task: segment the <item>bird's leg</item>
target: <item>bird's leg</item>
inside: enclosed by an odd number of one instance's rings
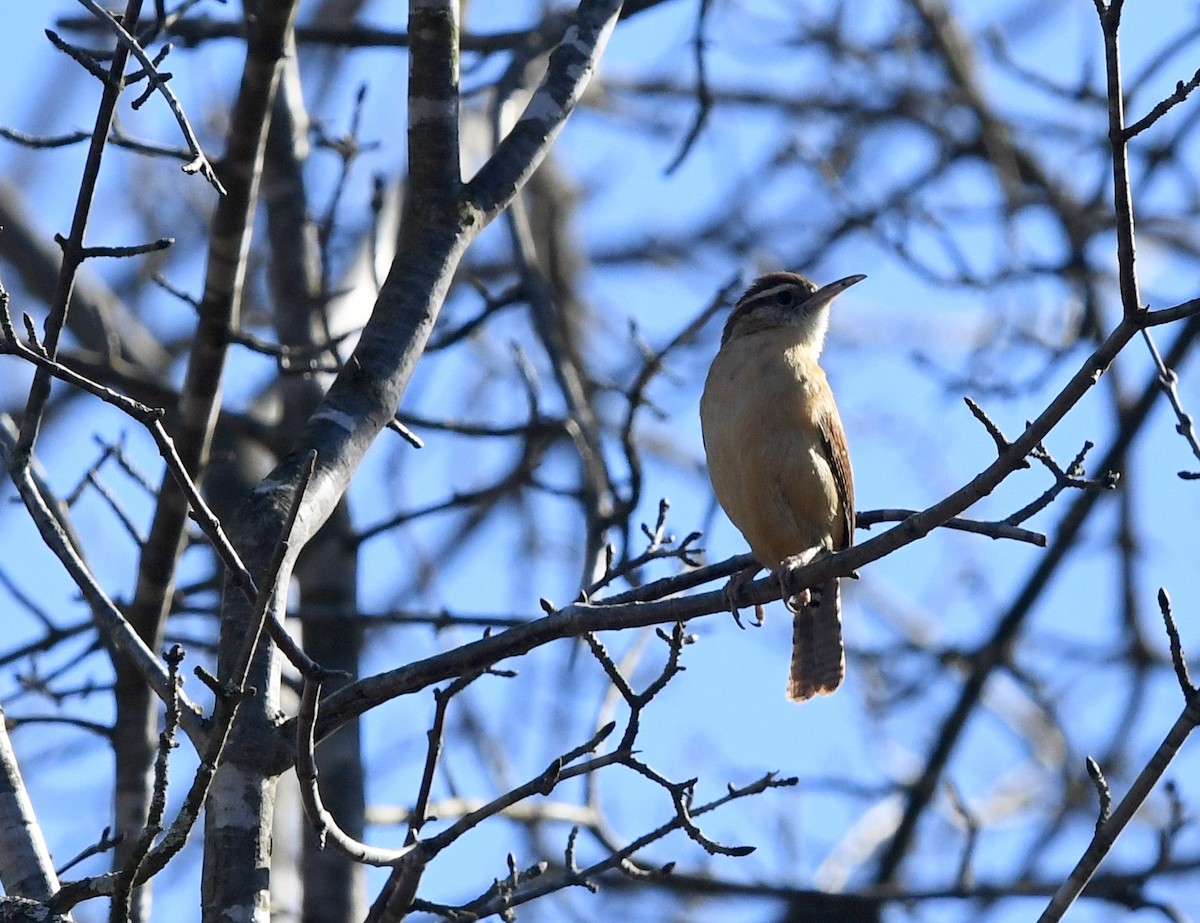
[[[774,575],[779,584],[782,600],[788,610],[794,613],[801,611],[812,603],[812,596],[809,588],[804,588],[800,592],[789,595],[786,579],[792,567],[804,566],[812,562],[822,555],[829,553],[826,549],[818,547],[784,559],[774,570]]]
[[[742,569],[731,576],[723,591],[727,604],[738,627],[743,629],[747,627],[742,623],[736,601],[737,596],[742,586],[751,580],[762,569],[760,564],[754,563]],[[755,604],[755,627],[761,627],[764,621],[763,607],[759,604]]]

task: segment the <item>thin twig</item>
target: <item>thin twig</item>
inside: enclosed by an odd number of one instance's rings
[[[1142,329],[1143,339],[1158,371],[1159,382],[1177,418],[1176,431],[1185,439],[1196,458],[1200,461],[1200,438],[1197,434],[1193,417],[1184,409],[1178,390],[1178,374],[1165,364],[1159,352],[1149,329]],[[1180,472],[1179,477],[1187,479],[1200,478],[1200,473]]]
[[[1178,81],[1174,92],[1159,102],[1146,116],[1124,129],[1124,139],[1128,141],[1147,129],[1173,108],[1186,100],[1193,90],[1200,86],[1200,70],[1199,68],[1188,82]]]
[[[151,85],[162,95],[180,128],[194,159],[182,167],[185,173],[200,173],[222,196],[226,191],[218,179],[211,163],[205,155],[181,105],[166,81],[158,72],[153,62],[137,40],[116,19],[113,15],[102,7],[94,0],[79,0],[118,40],[141,64]]]
[[[1188,700],[1182,712],[1149,761],[1141,771],[1128,792],[1108,818],[1101,818],[1091,842],[1076,866],[1054,895],[1050,903],[1039,918],[1037,923],[1056,923],[1079,896],[1121,833],[1145,801],[1187,738],[1200,723],[1200,695],[1193,694]]]

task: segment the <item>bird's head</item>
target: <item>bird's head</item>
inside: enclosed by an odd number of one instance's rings
[[[726,323],[722,337],[722,346],[732,338],[761,330],[779,327],[796,328],[807,345],[818,353],[822,348],[828,324],[829,305],[836,296],[867,276],[860,274],[852,275],[818,288],[812,281],[796,273],[781,271],[767,274],[754,281],[738,301]]]

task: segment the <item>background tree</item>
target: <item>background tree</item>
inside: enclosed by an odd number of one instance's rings
[[[835,920],[1058,916],[1094,872],[1078,917],[1197,914],[1196,748],[1185,744],[1200,709],[1182,654],[1196,645],[1194,369],[1197,304],[1197,28],[1184,10],[1010,2],[982,12],[962,3],[581,2],[577,5],[317,2],[128,4],[116,16],[85,0],[8,16],[0,205],[6,399],[1,434],[13,501],[0,524],[5,620],[0,747],[0,912],[140,919],[202,917],[336,920],[508,916]],[[728,617],[721,587],[746,562],[744,542],[713,506],[694,408],[725,310],[754,272],[783,266],[825,281],[859,271],[871,276],[837,307],[826,362],[847,426],[859,485],[859,544],[790,574],[795,587],[857,572],[846,592],[849,680],[836,697],[795,708],[784,701],[786,617],[741,634]],[[779,597],[766,577],[744,589],[743,606]]]

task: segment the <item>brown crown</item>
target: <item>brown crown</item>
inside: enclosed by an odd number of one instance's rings
[[[764,275],[755,280],[737,302],[724,327],[721,343],[725,344],[738,324],[751,313],[766,304],[770,304],[770,300],[763,301],[763,296],[781,286],[794,286],[800,288],[803,293],[801,301],[816,292],[818,288],[812,281],[796,273],[785,271],[776,271]]]

